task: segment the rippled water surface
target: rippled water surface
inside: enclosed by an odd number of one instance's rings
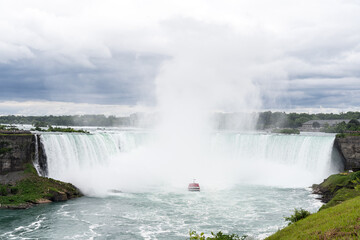
[[[283,220],[283,216],[289,216],[295,207],[301,207],[314,212],[322,205],[308,189],[296,188],[280,188],[256,186],[238,186],[231,189],[216,191],[204,191],[197,193],[184,191],[170,192],[132,193],[120,193],[104,198],[94,198],[86,197],[61,203],[46,204],[25,210],[0,210],[0,239],[7,239],[186,239],[190,229],[207,233],[219,231],[250,235],[257,239],[262,239],[287,224]]]

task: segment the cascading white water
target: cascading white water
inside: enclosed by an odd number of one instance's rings
[[[253,184],[277,186],[306,187],[320,181],[331,173],[338,171],[331,161],[334,137],[330,135],[316,136],[302,135],[247,134],[220,132],[211,134],[207,139],[205,146],[188,146],[188,150],[181,146],[177,147],[180,151],[176,151],[163,145],[154,144],[156,138],[154,133],[131,131],[119,131],[108,133],[80,134],[68,133],[60,134],[50,133],[42,134],[41,138],[47,158],[48,168],[48,176],[57,179],[74,183],[87,194],[103,194],[110,189],[119,189],[125,191],[145,191],[153,187],[164,187],[174,189],[185,187],[192,178],[197,178],[201,183],[204,189],[231,187],[235,184]],[[194,153],[192,158],[188,153]]]
[[[339,164],[333,164],[332,159],[332,154],[334,137],[330,135],[318,135],[314,136],[308,135],[286,135],[264,134],[230,134],[218,133],[212,143],[212,148],[215,153],[219,153],[224,157],[231,160],[218,164],[218,169],[227,170],[230,176],[237,176],[235,181],[239,182],[264,185],[297,187],[300,186],[310,186],[314,183],[321,181],[330,174],[339,171]],[[242,164],[237,164],[240,160]]]
[[[34,134],[35,142],[35,156],[33,164],[38,174],[41,175],[41,171],[39,163],[39,150],[38,135],[36,134]]]

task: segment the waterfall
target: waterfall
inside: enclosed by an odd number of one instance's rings
[[[103,193],[108,189],[118,189],[130,191],[141,191],[155,186],[181,187],[187,184],[192,178],[196,178],[209,189],[227,187],[236,184],[254,184],[290,187],[306,187],[318,182],[330,174],[339,171],[337,165],[333,163],[332,154],[334,135],[286,135],[264,134],[249,134],[220,132],[204,137],[204,141],[196,145],[187,143],[186,139],[182,144],[173,146],[171,138],[166,144],[157,141],[155,133],[135,131],[115,131],[89,134],[65,133],[44,133],[40,137],[47,158],[48,176],[57,179],[74,183],[88,194],[96,194]]]
[[[38,135],[36,134],[34,134],[35,142],[35,153],[34,160],[33,164],[39,176],[40,174],[41,176],[41,171],[39,163],[39,150]]]

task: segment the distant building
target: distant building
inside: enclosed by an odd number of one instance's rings
[[[336,125],[342,122],[348,123],[351,120],[349,119],[341,119],[337,120],[311,120],[304,123],[303,123],[301,128],[300,129],[300,130],[305,131],[315,131],[320,129],[321,128],[329,126],[331,127]]]

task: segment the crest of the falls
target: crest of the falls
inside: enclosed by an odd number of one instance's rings
[[[338,165],[333,163],[332,155],[334,136],[330,135],[294,135],[252,134],[221,132],[213,133],[203,138],[202,142],[197,145],[194,141],[184,142],[177,141],[173,145],[171,139],[166,143],[159,141],[155,132],[127,131],[116,131],[88,134],[64,133],[43,133],[41,137],[48,163],[48,176],[57,179],[73,183],[87,194],[99,195],[104,194],[110,189],[125,191],[147,191],[155,189],[166,189],[172,191],[182,190],[186,188],[188,182],[195,178],[201,183],[203,191],[230,187],[236,184],[252,184],[291,187],[306,187],[320,181],[331,173],[338,171]]]

